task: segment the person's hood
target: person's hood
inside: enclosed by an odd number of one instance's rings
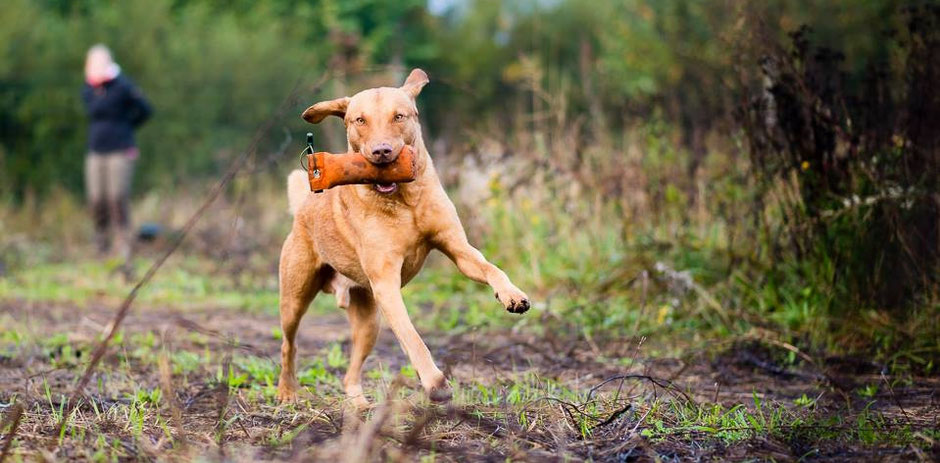
[[[109,50],[103,46],[96,46],[90,49],[87,56],[85,66],[85,80],[89,85],[97,87],[116,78],[120,74],[121,68],[113,59]]]

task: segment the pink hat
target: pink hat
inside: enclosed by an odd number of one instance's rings
[[[97,44],[90,48],[86,56],[85,69],[85,79],[88,84],[94,86],[99,86],[113,79],[118,76],[120,72],[120,68],[113,60],[110,50],[104,44]]]

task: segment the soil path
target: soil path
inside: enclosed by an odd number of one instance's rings
[[[500,330],[454,334],[423,333],[432,353],[453,382],[466,386],[510,385],[521,378],[536,378],[579,391],[623,387],[623,379],[610,381],[618,376],[631,375],[630,394],[672,394],[682,400],[754,408],[755,396],[763,402],[792,405],[804,395],[815,400],[820,413],[845,414],[847,422],[864,407],[928,430],[940,417],[940,381],[936,378],[911,378],[904,384],[879,388],[866,400],[860,402],[856,390],[867,385],[888,385],[879,365],[860,358],[832,358],[815,360],[821,365],[781,365],[779,353],[757,343],[738,342],[707,352],[685,354],[682,358],[648,357],[634,340],[591,340],[558,332],[544,336]],[[84,365],[83,358],[110,321],[114,310],[103,305],[76,306],[8,301],[0,304],[0,320],[10,320],[25,340],[15,352],[0,355],[0,403],[15,395],[40,399],[46,386],[57,392],[67,392]],[[171,343],[172,349],[198,353],[234,345],[236,350],[279,364],[278,321],[276,315],[212,309],[137,308],[126,320],[123,327],[124,346],[144,336]],[[758,455],[787,460],[803,450],[799,443],[762,441],[731,447],[712,442],[694,447],[666,440],[658,443],[634,443],[639,455],[679,458],[731,458]],[[299,332],[300,357],[319,355],[334,342],[348,350],[348,326],[341,310],[327,315],[307,314]],[[207,396],[211,377],[178,394],[194,414],[186,422],[211,437],[212,401],[199,402]],[[386,368],[394,373],[407,364],[405,357],[392,333],[384,327],[365,369]],[[815,449],[817,456],[848,460],[917,455],[921,450],[859,448],[835,444],[828,450]],[[243,430],[248,436],[292,426],[281,411],[247,403],[241,405],[256,427]],[[488,446],[485,434],[479,443],[470,439],[442,440],[437,446],[491,457],[512,455],[510,447]],[[63,352],[50,352],[35,340],[65,334],[75,360],[64,365],[49,361]],[[282,458],[284,453],[269,453],[270,438],[248,440],[233,430],[230,437],[234,445],[246,446],[246,455]],[[159,387],[160,377],[153,366],[124,372],[137,382]],[[48,438],[48,418],[30,416],[34,444]],[[110,355],[100,368],[113,377],[123,369],[116,355]],[[603,459],[601,449],[569,450],[569,455]],[[315,400],[341,400],[340,391],[310,391],[324,396]],[[308,438],[339,441],[339,427],[332,433]],[[120,402],[121,385],[111,389],[114,402]],[[536,446],[523,455],[535,458],[541,451]],[[366,390],[376,386],[374,379],[365,381]],[[406,383],[406,388],[417,388],[416,380]]]

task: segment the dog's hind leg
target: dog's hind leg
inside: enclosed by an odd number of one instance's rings
[[[323,283],[323,277],[319,260],[310,242],[301,239],[293,231],[284,243],[279,264],[280,292],[279,305],[282,331],[281,368],[278,385],[277,397],[281,402],[295,400],[299,384],[296,379],[295,359],[296,355],[296,335],[301,319]]]
[[[362,409],[368,406],[369,402],[365,397],[361,385],[361,374],[364,361],[372,350],[375,344],[379,329],[375,302],[370,291],[363,288],[353,288],[349,290],[349,301],[347,312],[351,327],[350,365],[343,381],[347,397],[355,407]]]

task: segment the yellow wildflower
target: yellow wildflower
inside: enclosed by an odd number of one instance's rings
[[[671,311],[671,306],[667,304],[664,304],[659,308],[656,319],[658,325],[663,325]]]

